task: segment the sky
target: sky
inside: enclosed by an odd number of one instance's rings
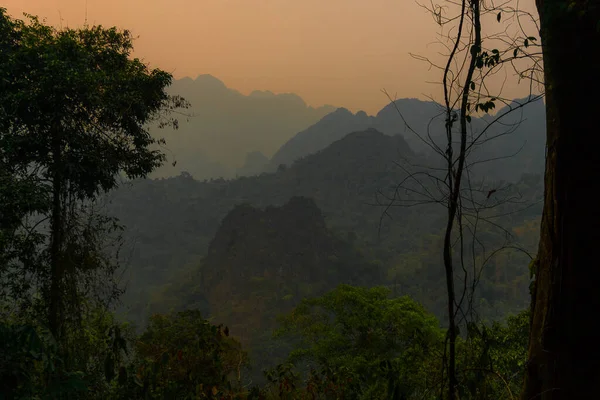
[[[434,43],[440,30],[429,13],[412,0],[4,0],[3,5],[11,16],[20,18],[26,12],[47,19],[47,23],[57,26],[80,27],[87,21],[91,25],[115,26],[129,30],[136,36],[135,55],[155,67],[171,72],[175,78],[194,77],[200,74],[210,74],[220,79],[229,87],[246,94],[254,90],[269,90],[276,93],[292,92],[298,94],[311,106],[332,105],[374,114],[389,102],[382,89],[399,98],[439,98],[440,86],[428,82],[439,81],[439,72],[429,69],[427,64],[410,57],[412,53],[435,58],[440,49]],[[504,96],[521,97],[527,93],[527,84],[511,84],[505,85]],[[533,0],[521,0],[521,7],[531,7]]]

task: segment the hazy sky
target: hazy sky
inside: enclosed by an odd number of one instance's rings
[[[418,6],[415,0],[3,0],[3,5],[13,17],[20,17],[23,11],[46,18],[49,24],[74,27],[82,25],[87,15],[88,23],[129,29],[140,38],[135,42],[136,55],[154,66],[172,72],[176,78],[208,73],[224,81],[227,86],[246,94],[255,89],[297,93],[312,106],[327,104],[375,113],[387,103],[383,88],[402,97],[424,98],[428,95],[437,96],[438,88],[425,82],[439,79],[435,71],[428,71],[427,65],[410,57],[409,52],[432,56],[439,50],[428,45],[435,41],[439,28],[428,13]],[[526,89],[513,86],[505,94],[524,95]],[[533,4],[533,0],[520,1]]]

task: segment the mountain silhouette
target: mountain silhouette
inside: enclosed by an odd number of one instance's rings
[[[168,162],[151,176],[162,177],[176,176],[185,171],[198,179],[218,177],[230,178],[235,176],[236,169],[242,167],[247,153],[258,151],[270,158],[276,150],[296,133],[313,124],[335,109],[332,105],[315,108],[309,106],[297,95],[288,93],[277,94],[267,91],[255,91],[247,96],[227,87],[223,82],[211,75],[200,75],[194,79],[186,78],[175,80],[168,89],[169,93],[180,95],[191,103],[191,107],[183,112],[188,116],[178,116],[179,129],[175,131],[169,130],[150,129],[158,137],[165,137],[167,144],[163,149],[167,155]]]
[[[362,112],[354,114],[345,108],[338,108],[337,110],[325,116],[317,123],[298,133],[281,147],[274,155],[271,160],[271,167],[277,167],[282,164],[290,164],[299,158],[316,152],[326,147],[335,141],[342,138],[349,133],[367,129],[374,126],[375,119]]]
[[[443,161],[425,141],[431,140],[441,149],[446,150],[445,116],[443,107],[435,102],[415,99],[399,99],[383,108],[376,116],[369,116],[363,112],[352,113],[345,109],[341,108],[323,118],[313,125],[295,135],[277,151],[271,159],[268,170],[273,171],[280,165],[290,165],[299,159],[322,149],[351,132],[373,128],[387,135],[401,135],[412,150],[423,155],[430,167],[439,167]],[[545,108],[541,101],[530,103],[523,107],[518,106],[527,102],[527,98],[514,100],[511,104],[501,108],[495,115],[484,115],[479,118],[472,118],[469,128],[469,135],[476,135],[482,132],[482,145],[473,146],[469,153],[471,170],[477,177],[487,177],[493,179],[514,180],[519,178],[523,172],[542,173],[544,168],[545,128]],[[488,124],[511,109],[516,109],[488,128]]]

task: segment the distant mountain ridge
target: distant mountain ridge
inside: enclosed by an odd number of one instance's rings
[[[180,117],[180,130],[151,131],[168,140],[164,150],[169,161],[151,176],[155,178],[175,176],[185,171],[197,179],[226,178],[257,175],[263,172],[274,172],[282,165],[290,165],[298,159],[317,152],[352,132],[375,129],[387,135],[401,135],[414,152],[426,155],[432,164],[441,161],[414,131],[425,137],[429,133],[438,145],[445,148],[444,119],[444,108],[437,103],[413,98],[400,99],[383,107],[374,117],[362,111],[353,113],[346,109],[329,106],[314,108],[307,105],[301,97],[291,93],[276,94],[267,90],[254,90],[247,96],[227,87],[222,81],[211,75],[199,75],[195,79],[187,78],[175,80],[169,89],[170,93],[181,95],[193,104],[187,111],[192,117]],[[495,179],[516,180],[523,171],[542,173],[544,164],[545,130],[545,111],[542,101],[537,101],[508,116],[487,131],[486,137],[497,135],[520,118],[525,120],[513,133],[495,139],[487,145],[471,149],[471,160],[476,162],[478,174]],[[473,133],[479,131],[494,117],[484,116],[472,120]],[[489,159],[495,159],[494,163],[479,163]],[[497,115],[507,110],[508,106],[499,110]],[[516,99],[513,105],[527,99]]]
[[[273,156],[271,160],[271,167],[277,166],[281,164],[290,164],[301,157],[319,151],[335,141],[340,139],[351,132],[362,131],[372,128],[389,135],[403,133],[404,138],[414,150],[418,150],[420,146],[413,139],[412,135],[404,133],[404,126],[391,102],[374,116],[369,116],[363,111],[359,111],[355,114],[344,108],[339,108],[313,125],[297,134],[282,146]],[[428,123],[430,119],[440,112],[439,105],[433,102],[426,102],[416,99],[402,99],[395,102],[409,117],[409,123],[416,124],[415,128],[422,128],[423,122]]]
[[[255,91],[247,96],[227,87],[222,81],[211,75],[199,75],[195,79],[187,78],[175,80],[168,89],[169,93],[180,95],[191,103],[191,108],[183,111],[192,117],[179,116],[179,127],[178,131],[151,129],[152,133],[159,137],[164,137],[168,143],[164,149],[168,159],[166,164],[151,176],[156,177],[178,176],[184,170],[199,180],[216,177],[233,178],[236,174],[236,169],[242,167],[247,153],[259,152],[269,157],[284,143],[295,134],[318,121],[324,116],[336,109],[332,105],[314,108],[307,105],[301,97],[291,93],[275,94],[269,91]]]
[[[352,132],[364,130],[374,126],[375,119],[362,112],[354,114],[345,108],[338,108],[337,110],[323,117],[320,121],[306,129],[298,133],[282,146],[274,155],[271,160],[272,167],[276,167],[282,164],[290,164],[294,161],[303,156],[317,152],[337,140]]]
[[[267,170],[273,171],[281,165],[288,165],[305,156],[319,151],[351,132],[375,129],[387,135],[401,135],[413,151],[424,155],[434,164],[441,161],[423,140],[429,133],[436,144],[442,148],[446,148],[444,110],[442,106],[434,102],[415,99],[400,99],[386,106],[373,117],[361,111],[354,114],[342,107],[324,117],[318,122],[297,134],[282,146],[272,157]],[[517,180],[523,172],[538,173],[543,172],[545,152],[545,109],[542,101],[536,101],[512,112],[485,131],[483,140],[498,136],[484,145],[473,148],[470,155],[471,161],[477,164],[477,174],[495,179]],[[480,118],[473,118],[470,126],[475,134],[482,131],[487,124],[510,109],[524,103],[528,99],[515,99],[513,103],[500,109],[495,116],[484,115]],[[502,132],[515,130],[503,136]],[[492,158],[493,162],[480,163]],[[522,119],[518,127],[513,126]]]

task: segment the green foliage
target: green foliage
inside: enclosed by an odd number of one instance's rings
[[[437,322],[408,298],[388,298],[385,290],[341,287],[327,296],[304,301],[293,313],[283,318],[284,326],[277,334],[298,336],[297,349],[290,354],[290,362],[281,364],[266,371],[267,382],[260,394],[267,399],[437,399],[445,379],[439,374],[443,361],[443,333],[437,326]],[[458,366],[460,399],[514,398],[521,386],[524,369],[529,326],[529,311],[525,310],[517,315],[508,317],[504,323],[470,323],[465,337],[458,337]],[[413,338],[402,344],[402,338],[407,338],[413,328]],[[390,328],[404,323],[401,329]],[[395,315],[384,318],[387,311]],[[371,341],[365,341],[369,334]],[[390,303],[383,306],[382,301]]]
[[[460,387],[462,399],[501,398],[509,399],[518,397],[523,381],[529,336],[530,310],[526,309],[518,314],[506,318],[505,323],[495,322],[488,324],[468,324],[468,339],[459,344],[459,354],[458,369],[462,383]]]
[[[118,247],[120,227],[114,219],[98,214],[94,202],[100,193],[113,189],[118,183],[120,174],[130,178],[143,177],[163,162],[165,156],[155,148],[163,142],[150,135],[147,127],[150,122],[177,127],[177,120],[169,117],[171,111],[187,105],[181,97],[168,95],[165,90],[171,81],[171,75],[158,69],[151,70],[139,60],[131,58],[132,38],[129,32],[99,26],[58,30],[29,15],[23,20],[13,19],[0,7],[0,297],[3,311],[14,320],[1,328],[6,341],[1,368],[3,375],[14,373],[8,396],[76,398],[74,391],[85,391],[84,398],[107,398],[109,382],[125,356],[125,330],[105,310],[121,293],[113,278],[118,264],[110,255]]]
[[[131,59],[132,38],[129,32],[100,26],[58,30],[44,24],[31,15],[27,22],[9,19],[4,10],[0,10],[0,29],[5,33],[0,40],[0,48],[3,55],[0,59],[0,135],[4,161],[14,165],[35,165],[43,168],[40,174],[49,178],[57,167],[64,179],[69,183],[69,191],[80,198],[92,198],[101,190],[106,191],[115,187],[117,174],[122,171],[129,177],[143,177],[163,162],[164,154],[149,148],[158,142],[147,131],[146,124],[161,117],[162,113],[186,105],[182,98],[167,95],[165,89],[171,82],[171,74],[157,69],[151,70],[138,59]],[[53,151],[57,134],[61,150],[59,161]],[[168,119],[160,121],[177,126],[176,120]]]
[[[325,159],[307,161],[283,173],[219,182],[200,182],[182,177],[164,180],[137,181],[131,189],[121,191],[117,200],[119,215],[135,227],[136,249],[128,301],[137,306],[130,315],[142,323],[147,313],[196,308],[233,328],[251,355],[255,366],[253,377],[255,382],[261,382],[260,370],[282,361],[289,350],[282,337],[274,341],[270,336],[277,314],[289,312],[304,297],[320,296],[341,282],[362,285],[384,284],[396,293],[409,295],[445,322],[445,287],[437,255],[443,238],[437,226],[443,215],[434,207],[395,208],[389,211],[397,223],[389,223],[384,217],[380,240],[375,239],[382,209],[363,203],[379,184],[384,185],[385,174],[394,175],[395,171],[377,173],[375,167],[358,157],[354,162],[342,159],[334,166]],[[500,319],[507,314],[527,307],[529,276],[525,266],[529,262],[527,254],[511,249],[490,256],[489,252],[479,254],[476,261],[480,265],[485,262],[478,285],[476,309],[485,317]],[[505,214],[503,225],[512,228],[512,236],[531,252],[536,248],[539,234],[539,215],[536,207],[519,210],[507,201],[488,214]],[[540,179],[535,175],[527,175],[513,185],[491,183],[483,190],[484,198],[491,189],[500,187],[503,196],[520,200],[519,206],[536,202],[541,198]],[[309,193],[316,186],[315,200],[325,217],[325,224],[303,214],[312,207],[268,207],[263,210],[248,206],[234,207],[237,200],[244,199],[255,204],[286,204],[293,192]],[[493,248],[507,243],[506,232],[482,222],[477,233]],[[332,170],[347,180],[332,180],[322,170]],[[357,192],[343,196],[344,186],[357,187]],[[459,289],[464,282],[457,279],[456,285]]]
[[[49,399],[53,398],[88,399],[106,399],[111,389],[104,378],[102,367],[105,358],[111,357],[115,360],[122,361],[121,355],[113,353],[115,349],[111,348],[109,332],[121,331],[121,345],[125,342],[124,336],[130,338],[131,333],[127,326],[116,323],[112,315],[96,308],[85,315],[80,330],[71,332],[65,338],[66,343],[61,346],[54,339],[48,330],[34,323],[10,317],[0,324],[0,381],[3,385],[1,392],[10,399]]]
[[[146,330],[137,340],[135,346],[138,359],[134,367],[135,372],[127,379],[137,396],[149,396],[149,398],[197,399],[214,395],[229,393],[238,386],[241,372],[248,364],[247,356],[237,341],[229,336],[229,331],[227,327],[212,325],[201,317],[200,312],[193,310],[167,315],[153,315]]]
[[[442,349],[443,334],[438,325],[437,319],[408,297],[389,298],[389,290],[378,287],[370,289],[342,285],[322,297],[303,300],[293,312],[282,319],[283,326],[277,335],[298,335],[298,348],[290,354],[290,361],[306,363],[320,372],[311,375],[319,374],[343,380],[345,387],[343,391],[348,398],[391,398],[396,391],[406,398],[417,398],[424,395],[436,369],[436,358],[432,356]]]
[[[37,396],[40,391],[45,390],[42,379],[43,367],[54,361],[53,354],[55,347],[51,341],[51,336],[41,336],[33,325],[3,322],[0,325],[0,371],[1,393],[12,398],[22,399]]]
[[[132,38],[129,32],[100,26],[58,30],[41,22],[36,17],[27,15],[25,21],[11,18],[0,8],[0,172],[0,203],[2,207],[0,237],[0,272],[3,283],[8,282],[2,294],[13,300],[31,301],[31,280],[38,281],[35,290],[43,294],[45,303],[57,303],[59,298],[73,297],[73,293],[67,293],[66,275],[73,271],[70,278],[77,279],[79,273],[105,267],[94,248],[103,226],[112,222],[107,220],[89,224],[91,229],[80,226],[81,200],[95,200],[99,193],[116,187],[120,172],[131,178],[144,177],[163,162],[165,156],[153,147],[161,143],[147,131],[147,124],[158,120],[159,124],[177,126],[177,121],[167,116],[172,111],[187,104],[181,97],[168,95],[164,89],[171,83],[171,74],[157,69],[151,70],[138,59],[131,59]],[[75,302],[71,301],[60,308],[66,308]]]

